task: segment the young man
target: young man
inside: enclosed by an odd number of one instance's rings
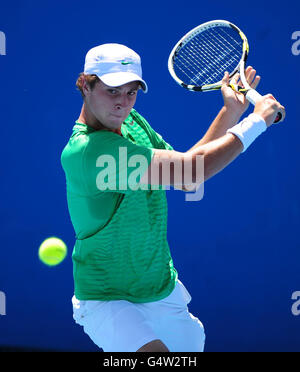
[[[251,144],[257,136],[274,122],[278,110],[285,116],[285,109],[270,95],[264,96],[256,105],[253,113],[237,125],[248,104],[243,95],[235,93],[228,87],[229,79],[228,73],[224,75],[222,90],[224,105],[203,138],[185,153],[176,151],[153,130],[144,118],[133,109],[138,90],[147,91],[147,84],[142,78],[140,57],[132,50],[120,44],[105,44],[91,49],[86,56],[84,71],[76,83],[83,97],[83,106],[70,139],[62,153],[62,165],[66,175],[68,208],[76,234],[76,241],[72,256],[75,291],[73,299],[74,319],[100,348],[108,352],[160,351],[183,352],[203,351],[205,336],[202,323],[189,312],[187,306],[192,297],[180,281],[172,260],[167,240],[167,204],[164,187],[171,185],[190,191],[190,184],[185,184],[185,179],[192,177],[194,188],[202,182],[203,176],[194,171],[197,156],[204,158],[204,181],[224,168]],[[260,79],[250,66],[246,72],[247,79],[255,88]],[[171,164],[180,164],[192,174],[182,176],[182,169]]]

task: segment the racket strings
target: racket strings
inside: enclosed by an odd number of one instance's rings
[[[208,38],[208,42],[203,42],[203,50],[208,52],[207,57],[204,53],[204,58],[208,66],[204,69],[204,73],[207,75],[206,84],[213,82],[219,76],[220,72],[220,67],[224,72],[229,69],[233,64],[237,65],[241,56],[236,52],[236,46],[232,46],[225,37],[219,34],[217,39],[216,35],[212,35],[212,43]],[[198,49],[198,53],[201,53],[199,46]],[[233,41],[237,41],[235,40],[229,35]],[[199,78],[201,78],[203,74],[200,74]],[[211,70],[207,67],[211,66]],[[215,57],[212,60],[211,56]]]
[[[242,56],[243,42],[239,35],[236,31],[229,28],[219,26],[204,31],[190,39],[176,55],[173,62],[175,72],[181,80],[188,84],[199,85],[211,84],[220,81],[223,77],[225,71],[233,71],[238,64]]]
[[[200,40],[194,40],[186,50],[190,57],[188,58],[184,58],[185,62],[190,62],[197,71],[193,71],[194,76],[191,80],[195,83],[200,80],[204,77],[206,78],[205,83],[209,83],[215,80],[216,76],[218,76],[220,68],[227,69],[234,62],[238,63],[239,60],[238,55],[233,55],[231,59],[227,60],[225,64],[224,62],[227,57],[231,55],[235,50],[235,46],[233,46],[220,34],[216,37],[215,33],[211,33],[211,39],[207,38],[203,38]],[[200,65],[202,69],[200,73],[194,73],[200,70],[199,69],[199,62],[203,62]],[[203,61],[199,60],[199,55],[202,56],[202,60]],[[190,73],[191,71],[190,67],[189,69]],[[231,39],[235,41],[232,37]]]
[[[194,79],[190,79],[196,81],[200,78],[205,75],[205,73],[209,74],[208,80],[213,80],[215,76],[212,76],[211,71],[219,69],[221,63],[231,52],[235,50],[235,46],[232,46],[225,37],[219,34],[217,39],[216,33],[210,33],[211,41],[207,34],[205,39],[203,36],[200,40],[195,38],[191,40],[186,49],[187,54],[182,54],[183,63],[190,73],[194,74]],[[233,61],[238,62],[239,58],[235,58],[234,55],[232,60],[228,61],[226,65],[223,64],[224,67],[228,67]],[[199,71],[199,62],[207,64],[203,69],[200,74],[196,72]],[[231,35],[226,34],[224,35],[228,36],[238,45],[235,39],[232,38]],[[202,56],[202,61],[199,59],[199,55]],[[187,73],[186,76],[191,77]],[[184,70],[181,66],[181,70],[184,71]],[[216,70],[213,74],[216,75]],[[191,69],[192,66],[195,70]],[[197,56],[197,59],[194,57]]]
[[[193,50],[189,51],[194,52],[192,56],[198,56],[201,52],[203,53],[202,57],[204,62],[206,63],[204,68],[200,72],[196,74],[192,80],[195,84],[203,77],[207,78],[205,81],[207,84],[215,80],[215,78],[219,73],[220,62],[224,60],[231,51],[231,50],[224,52],[223,49],[216,50],[213,45],[209,40],[201,44],[201,49],[199,45],[195,43]],[[199,64],[195,64],[196,68],[199,68]],[[227,62],[227,66],[231,64]],[[194,62],[196,59],[194,57]]]

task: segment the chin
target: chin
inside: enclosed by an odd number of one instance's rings
[[[122,124],[125,120],[127,116],[126,117],[122,116],[118,117],[120,116],[114,116],[110,118],[109,122],[115,127],[117,126],[121,126]]]
[[[113,120],[109,120],[111,121],[109,122],[110,126],[114,128],[115,129],[116,129],[121,126],[125,119],[121,118],[117,118]]]
[[[107,129],[108,130],[110,130],[115,131],[120,129],[123,122],[123,121],[120,120],[116,121],[108,120],[110,121],[107,121],[104,125],[103,123],[103,127]]]

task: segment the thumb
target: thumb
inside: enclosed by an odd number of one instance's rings
[[[266,98],[271,99],[275,101],[277,101],[273,95],[271,94],[267,94],[262,97]]]
[[[224,76],[222,80],[222,86],[226,85],[226,87],[229,83],[229,73],[226,71],[225,70]]]

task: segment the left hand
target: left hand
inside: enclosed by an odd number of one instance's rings
[[[229,74],[226,71],[222,80],[222,87],[221,89],[224,101],[224,106],[232,110],[242,113],[246,111],[249,105],[249,101],[245,98],[244,94],[235,91],[228,85],[229,83],[236,84],[239,86],[243,87],[243,85],[239,79],[240,75],[237,72],[229,82]],[[260,76],[256,75],[256,70],[249,66],[245,69],[245,76],[247,81],[252,88],[256,89],[260,81]]]

